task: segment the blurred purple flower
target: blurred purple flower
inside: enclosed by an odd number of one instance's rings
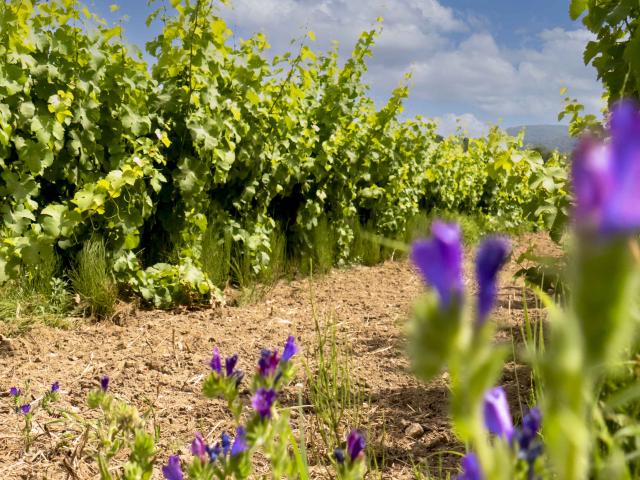
[[[484,479],[478,459],[474,453],[470,452],[463,457],[461,461],[462,473],[455,478],[458,480],[482,480]]]
[[[225,456],[230,452],[231,446],[231,440],[229,436],[226,432],[223,432],[221,436],[221,444],[223,452]]]
[[[575,205],[573,211],[573,217],[579,229],[597,230],[602,220],[604,206],[610,194],[612,187],[610,152],[609,146],[598,143],[590,138],[584,138],[573,153],[572,168],[572,180],[575,199]]]
[[[542,443],[537,441],[538,434],[540,430],[542,421],[542,416],[540,411],[536,406],[527,412],[522,421],[521,427],[516,430],[515,437],[519,446],[519,457],[527,461],[530,465],[530,470],[533,470],[533,465],[538,456],[542,453]]]
[[[236,431],[236,436],[234,440],[233,444],[231,448],[231,456],[234,457],[248,450],[248,445],[246,439],[246,430],[242,427],[238,427]]]
[[[344,464],[345,458],[343,449],[337,448],[334,450],[334,457],[337,463],[341,465]]]
[[[215,462],[218,457],[220,456],[223,451],[223,450],[220,445],[221,444],[217,444],[213,447],[207,446],[206,449],[210,462]]]
[[[24,404],[20,406],[20,410],[22,414],[26,415],[30,413],[31,409],[31,408],[30,404]]]
[[[177,455],[171,455],[168,460],[168,464],[162,467],[162,471],[163,475],[166,480],[183,480],[183,473],[181,468],[180,459]]]
[[[196,457],[200,458],[201,462],[205,464],[207,457],[207,445],[202,435],[198,432],[197,432],[193,441],[191,445],[191,453]]]
[[[347,438],[347,452],[351,460],[354,461],[362,455],[365,447],[365,441],[364,437],[360,431],[353,429],[349,434]]]
[[[573,154],[572,171],[572,179],[576,205],[573,212],[574,221],[579,229],[606,235],[626,234],[640,231],[640,209],[637,208],[640,203],[640,112],[636,104],[630,101],[622,101],[612,108],[610,126],[611,140],[607,143],[598,142],[588,138],[583,139]]]
[[[528,411],[525,415],[523,419],[522,426],[523,430],[531,437],[535,437],[540,430],[542,422],[542,415],[540,410],[537,406]]]
[[[51,392],[54,393],[59,391],[60,386],[58,380],[51,385]]]
[[[290,360],[299,350],[297,345],[296,345],[294,336],[289,336],[286,343],[282,354],[281,361],[286,362]]]
[[[100,385],[103,392],[106,392],[108,389],[110,380],[108,376],[104,375],[106,376],[101,377],[100,381]]]
[[[16,397],[20,395],[21,393],[21,391],[16,387],[14,386],[10,388],[9,392],[11,396]]]
[[[272,389],[259,388],[256,392],[252,399],[252,404],[253,408],[257,411],[261,418],[266,418],[271,416],[271,409],[277,395],[276,391]]]
[[[484,417],[485,425],[488,431],[501,437],[505,438],[510,442],[514,433],[514,429],[512,419],[505,392],[502,387],[496,387],[486,392],[484,399]]]
[[[271,351],[267,349],[262,349],[261,353],[261,357],[258,363],[259,368],[259,372],[262,377],[268,377],[274,374],[278,366],[279,362],[279,358],[277,350]]]
[[[495,302],[497,291],[497,274],[504,264],[510,251],[510,243],[506,238],[500,237],[489,237],[483,241],[478,250],[476,257],[476,274],[479,286],[477,310],[478,320],[480,323],[484,323],[493,307]]]
[[[210,366],[211,370],[219,374],[223,373],[222,372],[222,368],[220,355],[218,346],[217,348],[216,346],[213,351],[212,357],[210,361]]]
[[[231,377],[234,372],[234,369],[237,363],[238,359],[238,355],[236,354],[234,355],[226,358],[225,361],[225,367],[226,375]]]
[[[420,272],[424,280],[436,290],[443,308],[448,308],[453,300],[461,297],[463,292],[462,259],[462,246],[459,226],[455,224],[448,224],[441,221],[435,221],[431,229],[432,237],[427,240],[416,241],[413,245],[411,255],[412,260]]]

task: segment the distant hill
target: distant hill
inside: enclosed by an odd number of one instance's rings
[[[517,135],[521,129],[525,129],[525,145],[532,146],[541,146],[549,150],[558,150],[564,153],[568,153],[572,151],[575,145],[576,140],[569,136],[567,127],[562,125],[529,125],[523,126],[507,128],[506,132],[511,135]]]

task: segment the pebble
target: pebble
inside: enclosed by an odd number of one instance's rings
[[[420,438],[424,433],[424,429],[420,424],[416,423],[411,423],[405,430],[405,434],[406,436],[411,438],[416,439]]]

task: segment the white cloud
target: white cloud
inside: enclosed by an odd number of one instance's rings
[[[555,29],[545,31],[539,34],[540,45],[538,49],[511,50],[499,47],[489,33],[473,34],[452,50],[440,52],[413,64],[415,88],[413,94],[427,101],[445,102],[450,101],[469,103],[486,114],[495,118],[526,115],[538,118],[545,123],[552,122],[561,107],[561,97],[559,92],[562,87],[568,87],[571,95],[576,96],[585,103],[590,110],[597,110],[600,105],[600,87],[593,72],[582,64],[582,50],[591,35],[583,30],[570,31]]]
[[[440,117],[436,117],[435,119],[438,125],[437,131],[441,135],[446,136],[460,132],[469,137],[478,137],[485,136],[488,132],[490,127],[487,123],[480,120],[472,114],[468,113],[457,115],[452,113],[448,113]]]
[[[377,52],[390,61],[399,53],[406,64],[407,52],[423,50],[432,50],[440,46],[445,38],[444,33],[464,31],[467,26],[455,16],[453,10],[443,6],[436,0],[370,0],[364,9],[361,2],[350,0],[236,0],[230,9],[223,10],[225,18],[233,25],[246,32],[261,31],[267,33],[275,51],[288,48],[291,39],[303,35],[309,28],[317,34],[319,48],[326,48],[334,40],[339,41],[345,49],[350,49],[362,31],[370,29],[375,23],[378,17],[383,17],[385,29],[377,44]],[[394,55],[384,56],[383,50],[387,50]]]
[[[343,59],[347,55],[361,31],[370,29],[378,16],[384,17],[384,31],[377,41],[368,76],[374,96],[384,99],[407,71],[413,71],[412,88],[409,103],[416,102],[424,107],[423,115],[429,116],[436,112],[471,112],[474,119],[503,120],[509,125],[509,118],[527,118],[537,123],[554,123],[558,111],[562,109],[561,87],[569,87],[569,94],[584,102],[590,112],[600,109],[600,88],[593,70],[582,65],[582,52],[591,35],[584,29],[570,31],[559,28],[548,29],[538,34],[535,47],[517,48],[498,44],[485,21],[447,7],[437,0],[344,0],[234,0],[233,9],[224,13],[232,28],[244,33],[260,31],[266,32],[275,53],[290,49],[290,39],[303,36],[308,29],[316,32],[318,40],[315,49],[326,50],[334,39],[341,43]],[[443,122],[452,124],[448,115],[441,115]],[[471,119],[464,116],[471,125],[480,126]]]

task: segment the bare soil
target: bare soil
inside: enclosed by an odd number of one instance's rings
[[[302,348],[302,356],[313,372],[312,353],[316,345],[315,320],[335,320],[338,334],[350,350],[353,378],[363,386],[366,395],[364,427],[377,460],[384,460],[383,479],[413,478],[414,466],[419,463],[444,472],[456,469],[457,457],[453,452],[462,450],[452,433],[448,419],[446,375],[426,385],[413,378],[405,351],[404,329],[413,299],[425,289],[408,261],[390,261],[375,267],[353,267],[310,279],[278,282],[262,299],[248,306],[231,306],[195,311],[138,311],[124,321],[122,327],[108,322],[95,324],[80,322],[71,331],[39,327],[22,336],[0,342],[0,479],[89,479],[98,477],[91,459],[77,453],[83,441],[77,432],[62,432],[62,425],[48,424],[49,416],[36,414],[34,422],[35,440],[28,452],[24,451],[21,416],[14,411],[8,389],[29,380],[32,393],[46,391],[55,380],[61,381],[61,407],[87,416],[86,398],[89,391],[97,388],[100,375],[110,375],[112,392],[143,410],[152,404],[161,434],[159,459],[164,462],[169,453],[189,454],[189,445],[196,430],[209,439],[217,438],[222,430],[232,430],[231,418],[221,402],[208,400],[200,393],[213,346],[218,346],[223,354],[239,353],[241,370],[252,372],[261,347],[281,348],[288,334],[294,334]],[[539,254],[558,254],[558,250],[544,234],[527,234],[515,240],[513,258],[502,274],[498,308],[494,316],[499,325],[497,341],[509,341],[517,332],[523,317],[523,284],[513,279],[518,255],[532,245]],[[505,369],[503,381],[515,412],[521,411],[521,401],[527,398],[530,381],[527,370],[510,362]],[[305,367],[298,368],[299,379],[289,389],[283,403],[296,406],[300,384],[305,385]],[[467,252],[467,287],[474,290],[472,252]],[[315,478],[325,478],[321,466],[313,468]],[[264,465],[257,459],[257,472],[264,472]],[[317,447],[311,434],[309,451]],[[242,395],[248,402],[248,390]],[[306,422],[312,414],[308,408]]]

